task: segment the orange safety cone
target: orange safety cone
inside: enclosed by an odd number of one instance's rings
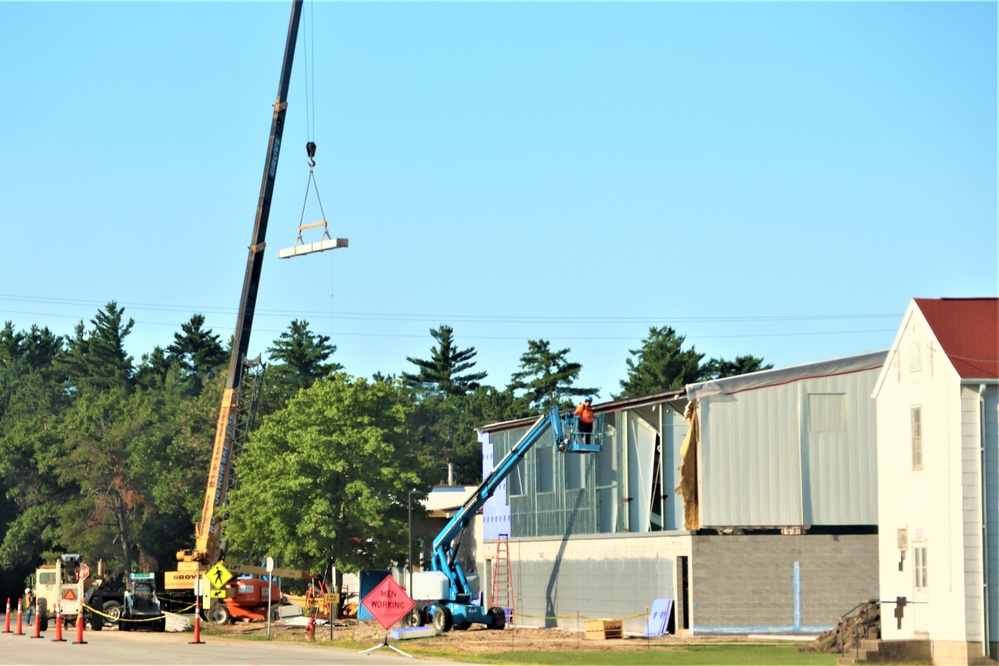
[[[34,618],[34,632],[31,638],[42,638],[40,631],[41,623],[41,619],[39,615],[40,607],[40,600],[36,599]]]
[[[204,644],[200,637],[200,618],[201,614],[200,605],[200,597],[196,597],[194,625],[194,640],[188,643],[191,644]]]
[[[83,610],[83,605],[81,601],[79,612],[76,617],[76,639],[73,644],[86,644],[83,638],[85,620]]]
[[[6,608],[6,612],[5,627],[2,633],[6,633],[8,634],[12,633],[11,628],[11,609],[10,598],[7,598]]]
[[[22,609],[22,602],[19,598],[18,602],[17,619],[16,630],[15,635],[24,635],[22,629],[23,616]]]
[[[55,625],[55,637],[52,642],[65,642],[65,639],[63,638],[61,608],[61,603],[58,603],[57,605]]]

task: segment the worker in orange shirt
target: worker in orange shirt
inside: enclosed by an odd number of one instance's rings
[[[584,443],[589,444],[593,430],[594,418],[594,413],[592,409],[592,397],[587,397],[583,402],[579,404],[575,410],[575,414],[577,417],[578,427],[578,431],[583,435]]]

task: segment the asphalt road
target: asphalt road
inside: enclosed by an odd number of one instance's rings
[[[453,661],[405,657],[386,647],[363,655],[355,651],[320,646],[258,641],[237,641],[202,636],[203,644],[191,644],[193,633],[162,633],[105,631],[99,632],[87,631],[84,636],[85,644],[76,644],[75,628],[63,633],[64,643],[54,642],[55,632],[51,627],[39,639],[33,638],[33,627],[25,627],[25,635],[0,633],[0,664],[15,666],[99,665],[106,666],[118,664],[139,666],[156,665],[268,666],[334,664],[380,666],[418,663],[422,666],[455,666]],[[396,647],[406,650],[403,642]]]

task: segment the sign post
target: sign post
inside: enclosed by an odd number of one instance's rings
[[[267,619],[267,630],[266,632],[268,641],[270,637],[271,617],[271,597],[273,581],[272,580],[272,575],[274,568],[274,561],[272,557],[268,556],[266,560],[266,568],[268,575],[268,579],[267,594],[268,598]]]
[[[388,630],[397,622],[408,614],[414,608],[415,603],[406,592],[391,576],[387,576],[362,600],[362,604],[383,627],[386,633],[383,643],[358,653],[365,654],[386,647],[404,656],[413,657],[388,643]]]

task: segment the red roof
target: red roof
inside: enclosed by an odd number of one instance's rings
[[[915,303],[923,314],[937,339],[954,367],[963,379],[999,379],[999,298],[946,298],[941,299],[915,299]]]

